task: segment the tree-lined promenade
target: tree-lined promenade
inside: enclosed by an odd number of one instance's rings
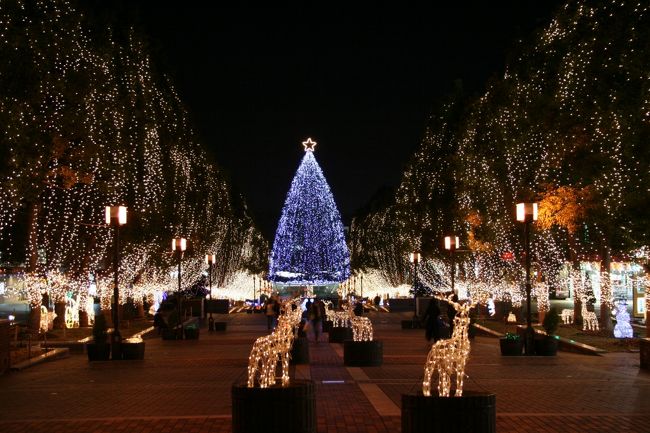
[[[539,218],[531,227],[531,255],[539,306],[546,307],[549,290],[570,293],[576,304],[576,315],[579,319],[583,298],[601,304],[602,322],[606,326],[612,306],[623,297],[631,304],[633,287],[642,294],[646,276],[640,265],[648,261],[649,149],[646,142],[650,133],[648,118],[650,80],[647,72],[649,31],[647,6],[635,3],[604,3],[592,1],[570,1],[536,34],[520,42],[511,55],[504,76],[493,79],[479,98],[467,97],[461,87],[432,113],[421,144],[405,171],[396,193],[379,195],[352,223],[353,269],[378,270],[394,287],[409,278],[407,254],[419,250],[426,261],[420,265],[425,285],[432,287],[449,287],[449,259],[441,241],[451,233],[460,237],[461,250],[456,257],[458,279],[489,297],[521,302],[524,250],[523,226],[515,220],[516,203],[535,202],[539,204]]]
[[[154,294],[176,289],[175,260],[171,250],[171,238],[182,237],[189,240],[183,260],[182,289],[190,288],[203,277],[205,253],[217,255],[214,273],[216,285],[223,286],[239,268],[259,269],[264,264],[266,244],[253,224],[241,197],[233,194],[225,175],[207,154],[192,127],[188,115],[169,77],[153,66],[145,39],[132,27],[74,2],[30,2],[18,0],[0,4],[0,20],[3,30],[0,40],[1,65],[0,122],[3,126],[0,150],[3,163],[0,169],[0,233],[1,261],[7,274],[24,272],[23,282],[8,285],[9,294],[29,300],[35,313],[33,324],[37,330],[42,294],[47,292],[50,301],[61,304],[72,297],[84,311],[88,296],[100,297],[103,308],[109,308],[113,292],[115,231],[104,222],[105,206],[126,206],[128,222],[120,228],[120,249],[119,284],[122,304],[129,299],[140,305],[145,297],[152,303]]]

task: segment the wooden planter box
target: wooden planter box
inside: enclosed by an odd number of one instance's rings
[[[86,349],[89,361],[107,361],[110,359],[111,351],[111,345],[107,343],[103,344],[97,344],[93,342],[86,343]]]
[[[285,433],[317,433],[316,416],[315,387],[313,381],[301,380],[295,380],[287,387],[274,386],[269,388],[249,388],[244,384],[234,384],[231,389],[232,403],[232,433],[240,433],[280,432]]]
[[[309,364],[310,360],[308,339],[305,337],[299,337],[294,339],[294,340],[290,356],[290,364]]]
[[[522,355],[523,347],[523,338],[519,337],[521,338],[516,339],[512,339],[500,338],[500,345],[501,355],[506,356],[518,356]]]
[[[640,352],[640,367],[644,369],[650,370],[650,338],[639,338]]]
[[[10,333],[11,327],[10,329],[11,322],[8,320],[0,319],[0,375],[6,371],[10,368],[10,340],[11,342]]]
[[[178,328],[162,328],[161,331],[161,336],[163,340],[177,340],[182,339],[182,331],[179,326]]]
[[[352,332],[352,328],[348,327],[332,327],[329,333],[329,343],[342,343],[346,340],[351,340],[353,337]]]
[[[375,340],[371,341],[360,341],[346,340],[344,343],[344,365],[347,366],[361,367],[366,366],[381,366],[383,363],[383,342]]]
[[[421,394],[402,394],[402,433],[429,433],[433,432],[450,433],[496,433],[496,398],[494,394],[480,392],[464,391],[462,397],[442,397],[434,396],[426,397]]]
[[[535,354],[539,356],[556,356],[558,348],[558,340],[552,336],[545,336],[542,338],[535,338],[534,343]]]
[[[402,320],[401,323],[401,329],[422,329],[422,326],[419,320]]]
[[[131,342],[124,340],[126,341],[122,341],[121,347],[122,357],[123,360],[140,360],[144,359],[145,345],[145,341],[135,342]]]
[[[189,328],[185,327],[183,333],[184,331],[184,338],[188,340],[195,339],[199,339],[200,329],[198,328]]]

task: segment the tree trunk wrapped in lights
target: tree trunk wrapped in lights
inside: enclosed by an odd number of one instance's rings
[[[650,243],[646,213],[650,200],[647,187],[650,173],[647,146],[649,101],[647,97],[648,79],[646,64],[650,27],[647,22],[650,5],[636,2],[599,2],[579,0],[567,3],[528,42],[518,45],[504,76],[492,82],[481,97],[470,101],[459,92],[432,114],[421,144],[406,169],[396,194],[353,221],[353,262],[375,267],[374,262],[388,266],[408,252],[408,244],[423,239],[437,239],[447,223],[461,233],[467,232],[472,253],[463,258],[482,281],[517,280],[521,274],[521,240],[512,216],[512,204],[525,197],[540,200],[540,222],[531,244],[536,267],[550,287],[560,287],[568,281],[559,275],[567,260],[573,264],[590,256],[602,262],[601,272],[608,272],[607,255],[626,256],[633,250]],[[608,322],[610,304],[605,291],[601,304],[601,322]],[[575,321],[581,323],[580,296],[575,296]],[[436,245],[422,245],[423,251],[435,255]]]
[[[256,243],[264,251],[263,243],[243,205],[232,199],[228,184],[216,165],[210,161],[192,129],[187,113],[169,79],[155,70],[142,37],[129,23],[115,23],[102,14],[85,13],[86,3],[75,0],[31,3],[23,0],[10,0],[0,3],[0,20],[3,24],[3,36],[0,40],[0,78],[4,84],[0,99],[0,121],[4,132],[0,147],[5,164],[0,167],[0,237],[4,260],[28,263],[28,272],[44,276],[64,269],[66,290],[83,299],[91,280],[98,285],[99,296],[110,296],[109,281],[111,231],[101,223],[105,205],[126,204],[138,217],[124,227],[123,258],[120,267],[119,291],[126,290],[138,276],[155,268],[167,279],[172,263],[165,258],[166,240],[175,230],[191,236],[196,254],[210,249],[220,256],[219,280],[227,281],[235,270],[247,266],[263,267],[251,246]],[[188,288],[199,279],[203,270],[190,256],[185,274]],[[124,293],[119,298],[122,303],[130,294]],[[34,328],[39,324],[35,313]]]

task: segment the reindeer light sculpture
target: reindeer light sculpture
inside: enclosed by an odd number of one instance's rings
[[[572,324],[574,320],[574,313],[573,309],[563,309],[561,312],[561,318],[564,324]]]
[[[598,331],[599,329],[599,324],[595,312],[587,310],[587,297],[582,297],[581,313],[583,321],[583,330]]]
[[[355,341],[373,341],[373,330],[372,323],[369,318],[365,317],[354,316],[350,319],[351,325],[352,323],[353,339]]]
[[[468,336],[468,328],[470,324],[469,312],[477,304],[473,302],[459,303],[452,300],[453,294],[446,298],[438,298],[447,302],[455,308],[457,312],[454,322],[454,328],[451,338],[437,341],[430,349],[425,366],[422,391],[425,396],[431,396],[431,383],[433,374],[438,371],[438,396],[445,397],[450,397],[451,381],[452,375],[456,374],[456,385],[455,396],[462,397],[465,367],[470,351],[470,344]]]
[[[334,309],[332,307],[332,301],[326,300],[323,301],[325,307],[326,321],[330,321],[334,322],[335,321],[336,313]]]
[[[251,388],[255,386],[255,380],[258,375],[259,388],[265,388],[273,385],[277,382],[275,377],[277,362],[282,361],[282,369],[281,384],[284,388],[289,385],[290,380],[289,373],[289,357],[294,338],[294,330],[300,322],[301,310],[297,305],[300,299],[286,302],[282,305],[281,312],[276,329],[270,335],[259,337],[254,343],[249,357],[247,386]],[[296,308],[292,308],[295,303]]]
[[[343,306],[343,311],[334,311],[332,317],[333,327],[351,327],[351,318],[354,317],[352,310],[346,305]]]

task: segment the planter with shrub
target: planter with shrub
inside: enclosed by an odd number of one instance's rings
[[[122,341],[121,346],[122,355],[122,359],[127,360],[140,360],[144,359],[145,346],[145,342],[140,338],[130,338]]]
[[[184,335],[185,339],[199,339],[199,332],[200,332],[198,324],[194,323],[192,323],[184,327]]]
[[[559,325],[560,318],[555,308],[551,308],[544,318],[542,326],[546,332],[546,335],[535,338],[535,351],[536,355],[545,356],[554,356],[557,354],[558,344],[558,340],[555,334]]]
[[[523,346],[523,339],[519,335],[511,333],[507,333],[504,337],[500,338],[500,345],[501,355],[506,356],[519,356],[522,354]]]
[[[102,312],[94,318],[95,319],[92,332],[93,338],[92,342],[88,342],[86,345],[86,349],[89,361],[105,361],[110,359],[111,347],[108,341],[107,326],[105,317]]]

